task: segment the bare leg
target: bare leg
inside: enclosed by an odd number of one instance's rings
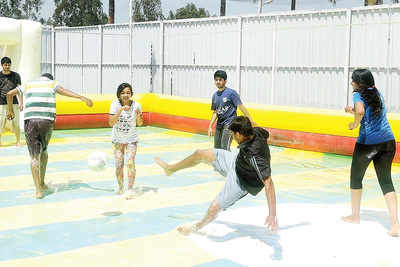
[[[20,146],[19,147],[23,146],[23,145],[20,140],[20,132],[19,128],[17,128],[15,133],[16,139],[16,146]]]
[[[212,164],[214,160],[215,162],[215,157],[213,149],[207,149],[205,150],[197,150],[192,154],[184,159],[174,164],[169,164],[157,157],[155,157],[155,161],[159,166],[163,168],[167,176],[168,176],[179,170],[192,167],[202,162]]]
[[[127,151],[128,165],[127,163],[128,173],[128,190],[132,190],[133,188],[134,183],[136,175],[135,162],[135,158],[137,150],[137,146],[135,145],[128,145]]]
[[[200,222],[195,223],[191,225],[183,225],[178,227],[177,229],[180,233],[184,235],[188,235],[199,230],[203,227],[211,222],[216,218],[218,213],[219,213],[220,209],[218,202],[214,200],[209,207],[209,208],[206,214]]]
[[[33,179],[35,184],[36,190],[36,198],[38,199],[43,198],[43,192],[40,185],[40,164],[39,160],[40,156],[38,155],[32,158],[31,159],[31,170]]]
[[[46,175],[46,169],[48,161],[48,155],[47,151],[43,151],[40,156],[40,186],[42,191],[48,190],[48,186],[44,183],[45,173]]]
[[[390,192],[386,194],[385,193],[384,197],[388,208],[391,225],[391,230],[387,233],[392,236],[398,236],[400,232],[400,227],[398,217],[397,196],[395,192]]]
[[[116,194],[120,194],[119,195],[123,193],[123,179],[124,155],[124,149],[123,145],[119,144],[115,144],[114,147],[115,167],[117,180],[119,188],[116,193]]]
[[[351,189],[351,198],[352,210],[352,214],[349,216],[342,217],[342,220],[349,223],[359,224],[360,222],[360,209],[361,201],[362,189]]]

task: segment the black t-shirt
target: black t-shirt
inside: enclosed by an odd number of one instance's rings
[[[255,195],[259,193],[264,186],[263,180],[271,175],[270,160],[270,152],[267,140],[270,134],[265,129],[258,127],[254,127],[254,137],[250,140],[244,142],[239,145],[239,152],[236,161],[236,174],[237,174],[241,185],[243,185],[250,194]]]
[[[19,85],[21,85],[21,79],[19,74],[15,72],[11,71],[10,74],[6,75],[2,72],[0,72],[0,85],[6,83],[2,83],[3,79],[6,79],[11,82],[13,86],[10,87],[12,88],[5,88],[4,90],[10,91],[10,90],[14,89]],[[7,103],[6,95],[5,97],[4,95],[8,92],[2,93],[0,91],[0,105],[6,105]],[[13,100],[13,104],[18,104],[18,101],[16,96],[14,96]],[[1,91],[4,88],[0,88]]]

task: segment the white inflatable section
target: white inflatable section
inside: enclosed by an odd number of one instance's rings
[[[24,82],[39,77],[40,73],[41,49],[41,43],[42,27],[40,23],[27,20],[17,20],[8,18],[0,17],[0,56],[2,57],[6,56],[11,58],[12,62],[12,70],[18,72],[21,76],[22,82]]]
[[[9,18],[0,17],[0,58],[6,56],[10,58],[12,62],[11,70],[20,73],[22,83],[36,78],[40,76],[41,48],[42,25],[37,22],[26,20],[17,20]],[[20,117],[20,122],[21,130],[23,130],[23,115],[21,112]]]

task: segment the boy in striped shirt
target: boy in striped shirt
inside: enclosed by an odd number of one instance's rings
[[[84,102],[90,107],[93,105],[92,100],[77,94],[60,86],[57,82],[53,80],[53,76],[49,73],[45,73],[38,80],[34,80],[12,90],[7,93],[7,102],[8,106],[7,119],[11,120],[15,117],[12,107],[12,100],[15,95],[20,95],[24,94],[24,128],[26,141],[31,159],[31,170],[36,189],[36,199],[44,198],[44,191],[48,189],[44,181],[48,158],[47,147],[50,140],[56,116],[56,93],[73,98],[78,98]]]

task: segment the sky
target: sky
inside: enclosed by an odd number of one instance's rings
[[[296,0],[296,10],[316,10],[336,8],[343,8],[358,7],[363,5],[364,0],[336,0],[336,5],[335,6],[327,0]],[[164,15],[167,17],[169,10],[177,11],[175,10],[182,7],[189,3],[194,3],[199,8],[205,8],[212,15],[219,15],[219,10],[220,0],[161,0],[162,7]],[[230,16],[247,15],[256,14],[258,10],[257,0],[253,3],[254,0],[227,0],[226,16]],[[115,0],[116,7],[115,10],[115,23],[127,23],[128,21],[129,0]],[[291,10],[291,0],[273,0],[272,4],[265,4],[263,7],[263,13]],[[54,8],[54,0],[43,0],[43,7],[41,15],[46,18],[52,15]],[[108,0],[102,0],[105,13],[108,13]],[[384,0],[384,4],[390,4],[392,0]]]

